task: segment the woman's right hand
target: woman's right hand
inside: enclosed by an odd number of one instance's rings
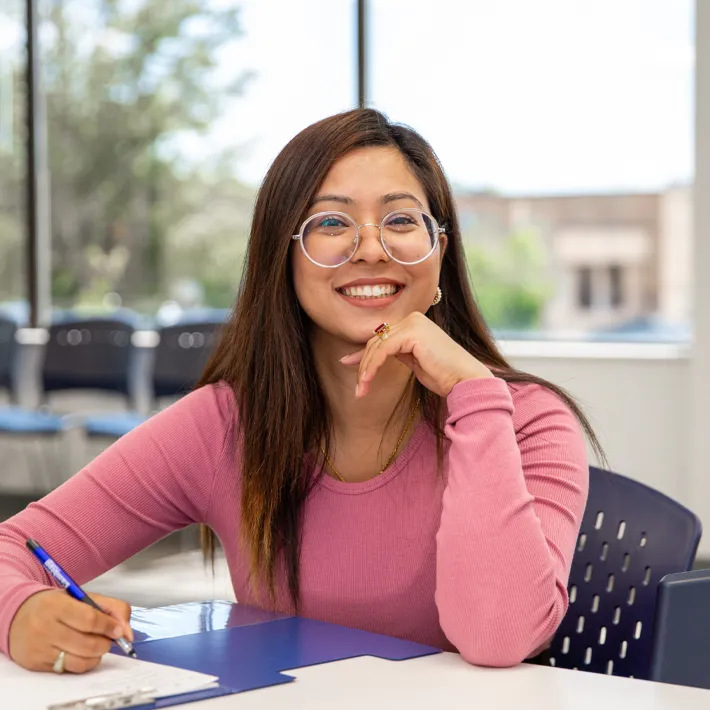
[[[112,641],[122,636],[132,641],[133,634],[129,624],[130,616],[130,605],[123,601],[93,593],[91,598],[107,613],[102,613],[68,595],[65,591],[49,590],[31,595],[19,608],[12,621],[9,634],[9,656],[19,665],[30,670],[50,672],[61,651],[65,652],[65,670],[74,673],[82,673],[92,669],[98,665],[103,655],[109,651]]]

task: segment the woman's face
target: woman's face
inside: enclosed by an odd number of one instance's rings
[[[435,297],[446,236],[442,234],[438,237],[439,242],[433,253],[421,263],[406,266],[389,257],[383,248],[377,227],[365,226],[360,231],[360,242],[352,259],[337,268],[324,268],[313,263],[308,259],[297,242],[293,243],[292,262],[295,290],[301,306],[318,329],[350,344],[362,344],[372,337],[373,330],[384,321],[395,324],[413,311],[426,312]],[[327,211],[335,211],[349,214],[358,225],[380,224],[383,218],[393,211],[410,208],[430,213],[430,208],[423,188],[398,150],[390,147],[369,147],[353,151],[334,164],[317,193],[309,210],[308,216]]]

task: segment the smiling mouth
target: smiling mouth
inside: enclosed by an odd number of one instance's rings
[[[344,287],[336,289],[340,294],[350,298],[374,300],[391,297],[401,291],[403,287],[395,284],[383,284],[379,285],[369,285],[348,287]]]

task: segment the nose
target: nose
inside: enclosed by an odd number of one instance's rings
[[[380,238],[380,230],[379,225],[372,223],[367,223],[359,226],[360,242],[354,255],[352,260],[355,262],[361,261],[369,263],[375,263],[379,261],[387,262],[391,259],[384,250]]]

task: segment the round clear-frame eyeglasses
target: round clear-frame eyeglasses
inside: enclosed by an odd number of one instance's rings
[[[352,259],[361,241],[360,230],[364,227],[376,227],[379,231],[379,240],[386,254],[400,264],[410,266],[423,262],[434,252],[439,242],[439,236],[446,232],[431,215],[418,209],[406,208],[392,211],[384,217],[380,224],[368,223],[358,225],[348,213],[334,211],[320,212],[306,218],[299,232],[291,237],[299,242],[303,253],[313,264],[326,268],[338,268]]]

